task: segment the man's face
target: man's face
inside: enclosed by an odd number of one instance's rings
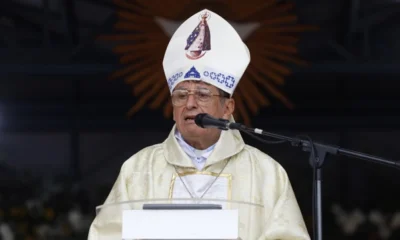
[[[214,95],[219,95],[219,91],[215,86],[199,81],[183,81],[176,86],[173,92],[178,93],[183,90],[186,90],[192,93],[187,96],[187,100],[183,100],[179,106],[173,105],[173,118],[176,123],[177,128],[184,138],[188,140],[192,140],[196,138],[210,137],[220,133],[220,130],[212,128],[205,129],[198,126],[194,123],[194,118],[197,114],[206,113],[214,117],[228,119],[234,110],[234,100],[220,97]],[[206,93],[208,92],[212,94],[210,100],[206,102],[202,101],[202,97],[200,97],[203,92]],[[198,91],[197,97],[194,91]]]

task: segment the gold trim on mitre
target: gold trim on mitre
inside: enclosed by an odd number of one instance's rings
[[[179,173],[179,176],[175,173],[173,174],[170,185],[169,194],[169,199],[172,199],[174,188],[175,183],[176,179],[177,178],[180,176],[182,177],[190,175],[207,175],[216,177],[221,178],[226,178],[228,182],[227,188],[228,187],[226,200],[231,200],[232,196],[232,174],[226,173],[219,174],[219,173],[204,171],[189,170],[185,170],[185,171]]]

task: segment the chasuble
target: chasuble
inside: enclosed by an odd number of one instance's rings
[[[122,165],[121,170],[104,204],[116,203],[125,201],[146,199],[187,198],[221,199],[226,200],[249,202],[263,206],[263,208],[247,211],[240,210],[239,234],[241,239],[246,240],[309,240],[310,238],[287,174],[281,165],[269,156],[257,149],[244,143],[240,133],[236,130],[222,131],[219,140],[208,157],[203,169],[198,170],[189,157],[181,148],[175,137],[176,126],[174,126],[166,140],[161,143],[147,147],[136,153]],[[102,211],[94,220],[90,226],[88,240],[107,239],[121,239],[121,213]],[[192,224],[196,224],[195,218]]]

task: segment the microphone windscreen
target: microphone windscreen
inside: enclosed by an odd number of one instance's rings
[[[195,120],[196,125],[200,126],[200,127],[204,128],[203,123],[203,118],[207,116],[207,114],[203,113],[196,115]]]

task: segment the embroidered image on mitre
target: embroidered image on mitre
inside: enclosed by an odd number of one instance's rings
[[[181,82],[187,80],[201,80],[217,87],[232,95],[247,67],[250,61],[250,54],[248,49],[234,28],[224,19],[212,11],[205,9],[195,14],[185,21],[175,32],[170,40],[163,59],[163,66],[169,89],[171,93],[176,85]]]

